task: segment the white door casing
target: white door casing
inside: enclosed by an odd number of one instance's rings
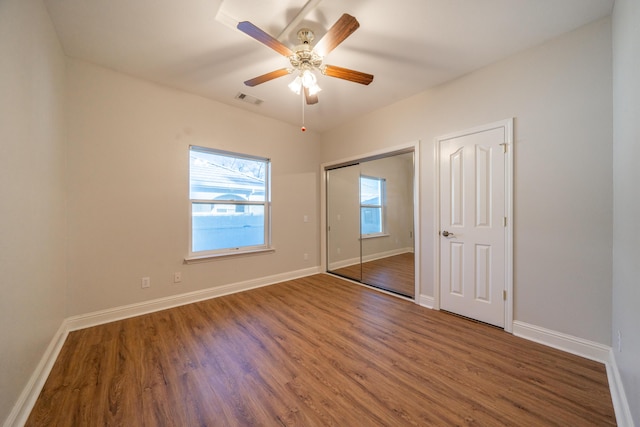
[[[510,330],[512,325],[512,157],[512,119],[439,138],[437,142],[439,153],[439,308]]]

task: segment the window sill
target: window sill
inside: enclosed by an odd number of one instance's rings
[[[211,261],[216,259],[234,257],[239,257],[245,255],[251,255],[263,253],[268,253],[275,252],[276,249],[272,247],[268,248],[243,251],[229,252],[217,254],[197,255],[190,256],[184,258],[184,264],[190,264]]]
[[[390,235],[386,233],[379,233],[381,234],[377,234],[365,235],[361,236],[361,240],[370,239],[381,237],[389,237]]]

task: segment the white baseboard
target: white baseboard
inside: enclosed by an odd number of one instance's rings
[[[329,265],[330,270],[335,270],[341,268],[347,267],[365,262],[368,262],[393,256],[400,255],[406,253],[413,253],[414,249],[411,247],[406,247],[373,254],[367,255],[360,257],[356,257],[332,262],[330,266]]]
[[[72,331],[154,312],[209,299],[257,288],[285,281],[320,273],[320,266],[304,269],[226,285],[142,302],[71,317],[66,320],[69,331]]]
[[[418,301],[419,305],[430,309],[434,309],[435,305],[435,301],[434,297],[429,296],[425,295],[420,295]]]
[[[619,426],[633,427],[634,425],[631,414],[615,359],[613,349],[609,346],[544,328],[518,321],[513,321],[513,334],[520,337],[595,361],[603,363],[606,368],[610,392],[616,417],[616,421]]]
[[[377,253],[368,255],[362,255],[362,262],[368,262],[373,261],[406,253],[413,253],[414,251],[413,247],[405,247]]]
[[[620,375],[615,358],[615,353],[613,349],[610,349],[609,356],[606,366],[611,396],[616,416],[617,425],[623,427],[634,427],[634,422],[632,418],[630,407],[628,403]]]
[[[603,363],[608,362],[610,347],[602,344],[548,329],[518,321],[513,321],[513,334],[520,337],[580,356],[585,358]]]
[[[19,427],[25,424],[58,356],[67,337],[69,332],[114,321],[137,316],[178,306],[257,288],[281,282],[320,273],[320,266],[284,273],[256,279],[153,300],[94,312],[66,318],[52,339],[30,379],[3,425],[5,427]]]
[[[19,397],[11,412],[4,423],[4,427],[24,426],[37,399],[45,383],[60,352],[68,334],[64,320],[61,325],[54,335],[37,366]]]

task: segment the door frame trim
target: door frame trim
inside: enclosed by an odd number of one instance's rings
[[[507,222],[505,238],[505,285],[507,293],[507,298],[505,302],[504,325],[504,331],[513,333],[513,306],[514,302],[513,295],[513,236],[514,214],[513,210],[514,188],[513,181],[514,151],[514,140],[513,136],[514,124],[514,118],[506,119],[437,137],[434,144],[435,177],[434,205],[435,209],[434,222],[434,253],[435,257],[434,274],[434,297],[433,308],[440,311],[440,264],[441,260],[440,249],[440,231],[441,227],[440,208],[440,159],[441,146],[444,141],[465,136],[471,134],[500,128],[504,129],[507,148],[505,159],[505,211],[507,215]]]

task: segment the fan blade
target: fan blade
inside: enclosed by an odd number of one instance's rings
[[[242,21],[237,24],[237,28],[241,31],[282,55],[286,57],[293,55],[293,51],[276,39],[248,21]]]
[[[304,91],[306,102],[308,105],[312,105],[318,103],[318,98],[317,94],[311,95],[310,96],[309,90],[308,88],[304,88]]]
[[[321,56],[326,56],[356,30],[359,28],[359,23],[354,16],[344,13],[334,25],[333,25],[316,45],[313,49]]]
[[[373,75],[349,69],[330,65],[326,65],[326,66],[322,68],[322,74],[332,77],[334,77],[358,83],[365,85],[369,85],[373,81],[374,77]]]
[[[281,77],[285,75],[290,74],[290,70],[286,68],[276,70],[254,78],[246,81],[245,80],[244,84],[251,87],[258,85],[276,78]]]

